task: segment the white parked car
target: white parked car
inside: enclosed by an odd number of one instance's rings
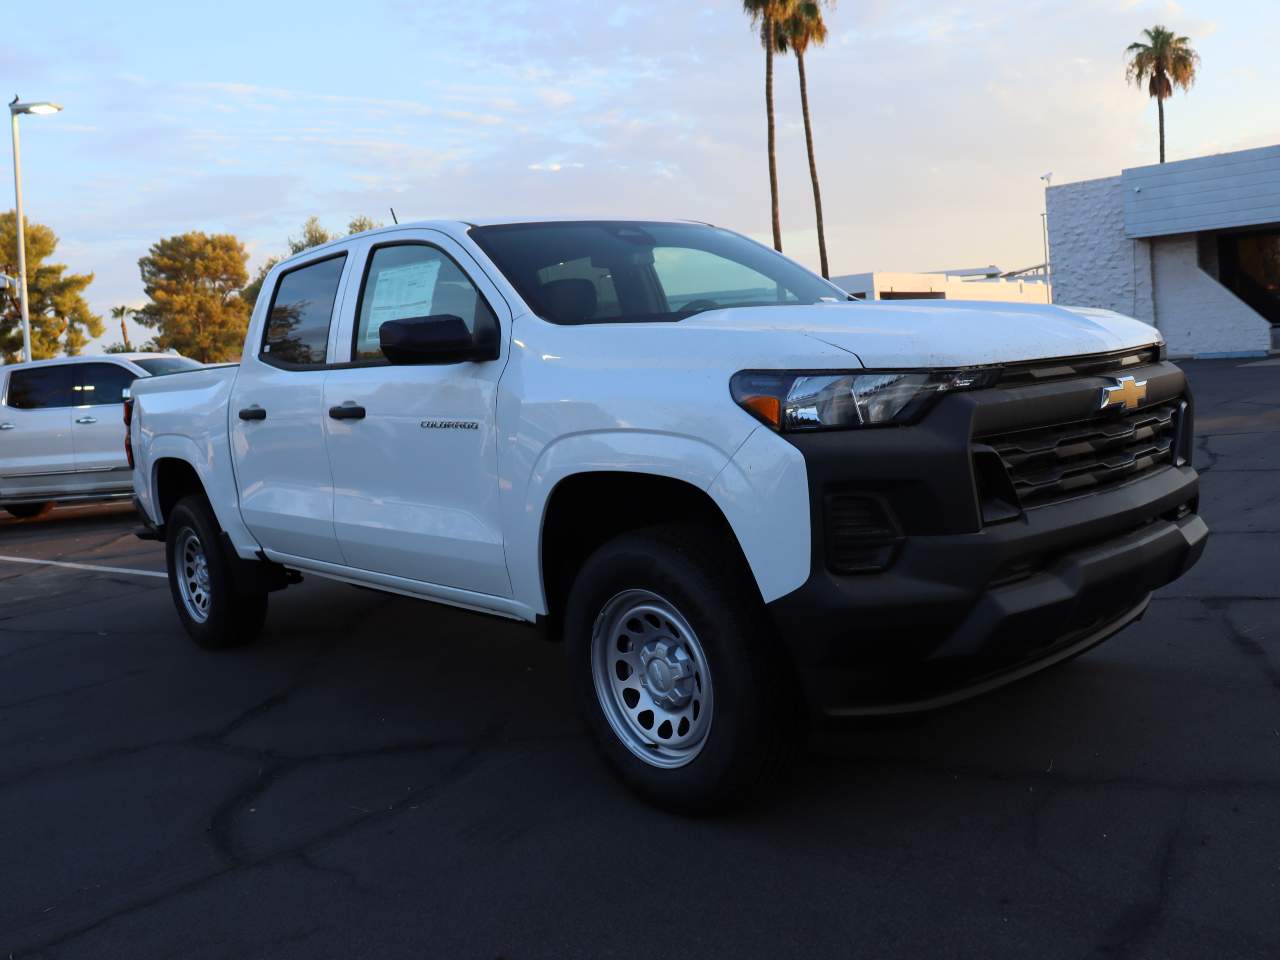
[[[131,353],[96,356],[81,356],[14,364],[0,368],[4,403],[0,415],[0,506],[15,517],[26,518],[40,515],[56,503],[124,498],[132,496],[132,475],[124,450],[123,397],[135,380],[200,367],[200,363],[174,354]]]
[[[807,711],[813,719],[923,709],[981,692],[1087,650],[1142,615],[1153,590],[1181,575],[1200,555],[1208,530],[1199,516],[1189,389],[1154,328],[1111,312],[1022,303],[857,303],[823,279],[748,238],[705,224],[631,221],[430,222],[388,227],[303,252],[272,269],[254,311],[240,365],[138,382],[133,389],[131,438],[139,505],[166,548],[171,591],[185,630],[207,648],[246,643],[263,627],[268,592],[312,574],[528,622],[545,621],[565,639],[571,688],[604,755],[632,786],[665,804],[700,809],[733,800],[773,774]],[[423,630],[423,643],[465,642]]]

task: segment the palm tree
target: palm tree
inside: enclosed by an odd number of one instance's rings
[[[792,9],[788,17],[776,26],[775,47],[781,52],[789,50],[795,54],[798,69],[799,85],[809,165],[814,198],[816,223],[822,276],[829,279],[829,274],[820,189],[813,140],[804,57],[809,47],[825,44],[828,34],[820,0],[799,0]]]
[[[1163,101],[1172,95],[1175,86],[1189,91],[1196,78],[1199,55],[1191,48],[1189,38],[1176,35],[1161,24],[1143,31],[1147,41],[1131,43],[1126,50],[1128,56],[1127,79],[1139,87],[1146,81],[1149,95],[1157,100],[1159,124],[1159,147],[1160,163],[1165,163],[1165,130]]]
[[[132,348],[129,339],[126,322],[129,317],[133,315],[136,311],[132,308],[126,305],[122,305],[111,308],[111,315],[113,319],[119,321],[121,329],[124,349],[125,352],[131,352]]]
[[[772,227],[774,246],[777,251],[782,251],[776,155],[776,137],[773,92],[773,59],[776,47],[775,32],[777,25],[788,17],[797,0],[743,0],[743,8],[751,17],[753,24],[759,23],[761,40],[765,50],[765,91],[767,126],[767,145],[771,199]]]

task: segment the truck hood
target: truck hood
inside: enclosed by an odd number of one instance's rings
[[[867,368],[961,367],[1104,353],[1159,343],[1162,339],[1156,328],[1112,311],[1053,305],[968,301],[902,301],[896,302],[846,303],[728,309],[703,312],[683,321],[680,326],[725,330],[795,332],[851,353]]]

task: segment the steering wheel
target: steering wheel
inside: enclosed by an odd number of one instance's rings
[[[679,312],[699,312],[707,310],[720,309],[720,304],[713,300],[706,298],[702,298],[686,303]]]

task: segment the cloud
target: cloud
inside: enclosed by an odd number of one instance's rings
[[[573,93],[565,89],[553,87],[539,87],[534,91],[537,97],[546,105],[552,107],[563,107],[573,102],[575,98]]]
[[[580,162],[548,160],[533,163],[528,165],[527,169],[531,171],[546,172],[558,172],[570,169],[582,169],[585,165]]]

